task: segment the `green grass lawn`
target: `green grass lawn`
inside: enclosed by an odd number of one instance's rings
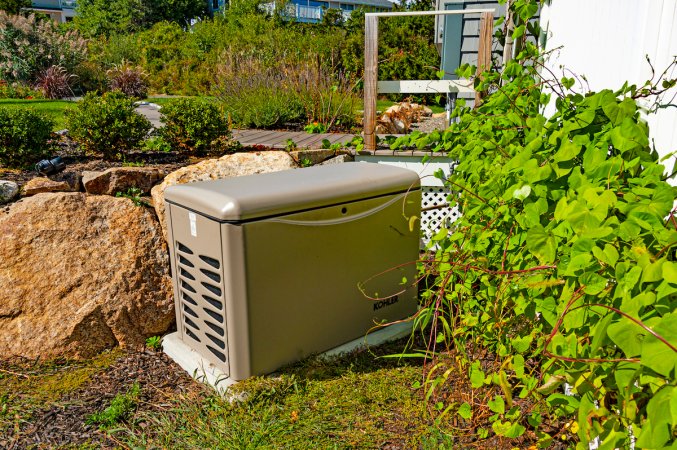
[[[19,108],[32,108],[42,113],[49,118],[54,121],[54,131],[60,130],[65,128],[65,120],[64,111],[69,107],[73,106],[75,102],[58,100],[34,99],[30,100],[20,99],[0,99],[0,107]]]
[[[161,408],[154,403],[131,402],[128,413],[102,427],[101,431],[111,436],[117,444],[129,448],[323,448],[381,448],[391,443],[397,448],[423,448],[436,449],[451,442],[446,423],[436,425],[427,408],[422,391],[412,386],[423,381],[421,361],[377,357],[400,352],[405,344],[401,341],[372,348],[375,353],[364,351],[329,359],[311,358],[282,369],[275,377],[256,377],[237,384],[236,392],[246,393],[246,399],[232,403],[196,383],[181,394],[171,393],[171,386],[163,386],[161,380],[141,381],[138,388],[141,400],[157,394],[158,389],[163,390]],[[109,367],[125,353],[115,350],[85,361],[58,360],[14,366],[0,361],[0,438],[14,436],[22,445],[31,443],[20,437],[28,430],[51,408],[75,417],[75,425],[84,425],[92,413],[91,405],[101,404],[95,409],[99,412],[116,402],[109,397],[126,397],[139,379],[125,375],[119,384]],[[100,402],[102,388],[106,391],[106,401]]]
[[[0,107],[27,108],[32,108],[44,114],[55,122],[54,131],[60,130],[66,128],[64,111],[68,108],[73,106],[74,102],[69,101],[38,99],[29,100],[21,99],[0,99]],[[158,97],[152,96],[144,100],[161,106],[167,104],[179,97]],[[388,100],[378,100],[376,108],[380,111],[384,111],[395,103]],[[444,108],[439,106],[431,106],[433,113],[437,113],[444,112]],[[205,97],[203,98],[213,99],[213,97]]]

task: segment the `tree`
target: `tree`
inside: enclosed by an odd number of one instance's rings
[[[175,22],[185,26],[189,24],[190,20],[199,17],[203,17],[209,12],[207,0],[143,0],[148,6],[152,18],[155,22],[165,20],[163,21]]]
[[[0,10],[4,10],[8,14],[19,14],[22,8],[27,8],[31,7],[31,0],[0,0]]]
[[[154,24],[162,21],[175,22],[185,27],[189,25],[192,19],[205,16],[208,12],[207,0],[78,0],[78,14],[75,19],[76,25],[82,33],[90,36],[105,35],[134,32],[149,28]]]
[[[148,13],[143,0],[78,0],[77,9],[77,14],[74,20],[77,28],[84,34],[88,36],[105,35],[133,32],[140,30],[150,25],[145,23]]]

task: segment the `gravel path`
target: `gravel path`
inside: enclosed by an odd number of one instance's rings
[[[444,130],[448,127],[446,117],[446,113],[442,113],[440,114],[436,114],[430,117],[423,118],[421,122],[418,122],[411,125],[412,130],[417,130],[422,132],[429,133],[435,130]]]

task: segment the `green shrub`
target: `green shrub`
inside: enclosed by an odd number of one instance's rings
[[[311,63],[288,63],[280,62],[276,68],[266,68],[257,57],[249,56],[223,58],[218,75],[219,96],[224,105],[224,109],[236,125],[246,128],[266,128],[281,127],[291,124],[302,125],[314,122],[324,125],[329,132],[334,125],[351,126],[354,121],[353,111],[359,102],[349,78],[342,74],[334,74],[330,70]]]
[[[134,101],[120,92],[111,92],[98,96],[94,93],[88,93],[82,100],[77,103],[77,107],[66,112],[66,122],[71,138],[79,144],[89,153],[100,154],[106,159],[116,159],[133,149],[138,148],[152,127],[149,121],[143,116],[135,111]]]
[[[269,128],[280,127],[288,123],[300,123],[305,122],[306,118],[303,104],[295,93],[272,86],[262,86],[249,86],[232,95],[226,95],[222,97],[226,114],[231,117],[233,123],[242,128]]]
[[[6,167],[17,168],[26,167],[49,155],[52,149],[49,141],[53,125],[52,121],[31,109],[17,109],[2,107],[0,111],[0,164]]]
[[[16,82],[14,83],[7,83],[0,81],[0,99],[40,99],[44,97],[41,91],[21,83]]]
[[[165,141],[169,143],[174,150],[196,154],[218,149],[221,139],[229,135],[229,128],[223,114],[214,104],[202,99],[191,99],[186,98],[173,101],[162,107],[162,115],[161,120],[164,125],[160,132]]]

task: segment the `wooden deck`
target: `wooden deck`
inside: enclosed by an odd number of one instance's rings
[[[269,148],[284,149],[287,145],[287,141],[291,139],[296,145],[298,149],[318,149],[322,147],[322,140],[327,139],[331,144],[338,143],[346,143],[351,141],[356,135],[352,134],[336,133],[311,134],[304,132],[286,132],[263,130],[236,130],[232,130],[233,138],[245,147],[258,146],[264,146]]]

